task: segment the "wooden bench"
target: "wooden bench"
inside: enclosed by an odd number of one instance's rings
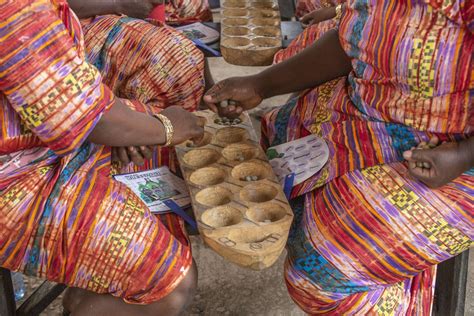
[[[61,284],[58,284],[47,281],[43,282],[17,309],[10,271],[6,269],[0,268],[0,316],[34,316],[38,315],[42,312],[65,290],[66,286]]]

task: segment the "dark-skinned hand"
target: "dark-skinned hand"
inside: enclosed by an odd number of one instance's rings
[[[205,119],[187,111],[180,107],[176,106],[171,106],[160,112],[170,120],[174,128],[174,133],[172,143],[172,145],[180,144],[188,140],[191,140],[198,144],[202,139],[204,135],[204,131]],[[152,157],[152,153],[155,149],[151,146],[130,146],[126,147],[112,147],[111,158],[113,162],[119,162],[123,165],[127,165],[132,162],[136,165],[141,166],[145,163],[144,162]],[[156,119],[156,124],[164,131],[164,129],[160,121]]]
[[[155,6],[166,2],[163,0],[118,0],[117,3],[117,12],[128,16],[136,18],[143,19],[147,18]]]
[[[127,165],[132,161],[135,165],[142,166],[144,162],[152,157],[152,152],[154,149],[150,146],[141,146],[137,147],[133,146],[127,147],[116,147],[112,148],[111,158],[113,162],[119,162],[123,165]]]
[[[306,28],[312,25],[317,24],[323,21],[329,20],[335,17],[336,15],[336,11],[335,7],[326,7],[328,8],[323,8],[316,10],[313,11],[303,16],[300,21],[302,25],[303,28]]]
[[[206,94],[203,99],[206,105],[213,111],[217,113],[221,116],[232,118],[238,117],[244,110],[248,110],[257,107],[262,102],[263,98],[262,94],[258,91],[257,84],[254,77],[250,76],[248,77],[235,77],[224,80],[214,85]],[[220,103],[228,100],[232,101],[227,107],[221,107]]]
[[[408,161],[408,170],[413,177],[423,182],[428,186],[432,188],[438,188],[450,182],[458,177],[470,168],[466,160],[466,155],[460,149],[459,143],[455,142],[447,142],[440,144],[438,137],[434,137],[427,143],[422,143],[417,147],[403,153],[404,158]]]

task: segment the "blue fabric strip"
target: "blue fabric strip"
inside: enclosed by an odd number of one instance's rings
[[[186,213],[174,200],[169,199],[162,202],[173,211],[172,212],[181,217],[189,224],[192,228],[197,230],[197,225],[195,221],[187,214]]]
[[[284,182],[284,192],[288,200],[290,200],[292,190],[295,178],[295,173],[291,173],[286,176]]]
[[[209,52],[215,56],[218,57],[222,56],[221,55],[219,52],[213,49],[207,45],[202,42],[201,40],[197,39],[192,39],[196,46],[201,48]]]

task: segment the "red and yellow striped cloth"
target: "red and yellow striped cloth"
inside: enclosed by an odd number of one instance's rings
[[[36,0],[0,1],[0,266],[99,293],[110,293],[132,303],[151,303],[170,293],[185,276],[192,263],[190,248],[182,221],[171,214],[156,218],[129,189],[111,179],[110,148],[89,143],[87,137],[101,116],[113,103],[116,97],[129,99],[128,104],[138,111],[153,112],[170,105],[180,105],[189,110],[195,110],[204,90],[203,57],[190,41],[171,29],[124,17],[110,16],[100,17],[87,25],[84,38],[79,23],[64,1]],[[156,151],[155,156],[145,167],[154,167],[170,161],[166,151]]]
[[[268,114],[263,125],[263,146],[273,146],[315,133],[326,141],[330,150],[330,159],[322,170],[293,189],[291,203],[296,216],[289,237],[285,276],[290,295],[308,314],[343,315],[431,315],[436,264],[458,254],[474,244],[474,168],[440,189],[431,189],[410,177],[401,153],[436,134],[443,141],[454,141],[474,136],[474,8],[469,1],[380,1],[350,0],[338,28],[342,47],[352,60],[353,70],[350,75],[305,91],[282,107]],[[287,49],[275,56],[277,62],[287,59],[317,40],[335,22],[327,21],[309,28]]]

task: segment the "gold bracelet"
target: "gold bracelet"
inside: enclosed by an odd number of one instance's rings
[[[335,14],[334,20],[339,21],[341,19],[342,15],[342,6],[344,5],[340,4],[338,5],[337,5],[335,9],[336,15]]]
[[[164,145],[163,146],[167,147],[171,145],[173,140],[174,130],[174,128],[170,120],[165,116],[161,114],[154,114],[153,116],[157,119],[163,123],[165,129],[165,133],[166,141]]]

